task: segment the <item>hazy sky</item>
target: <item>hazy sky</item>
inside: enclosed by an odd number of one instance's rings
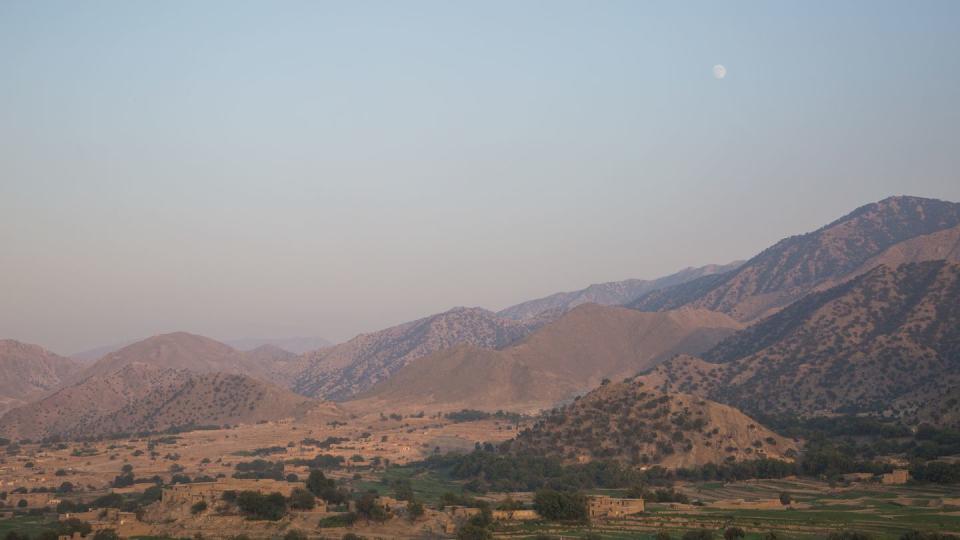
[[[682,267],[746,258],[782,237],[811,230],[865,203],[902,193],[960,201],[960,2],[601,2],[418,2],[193,2],[0,0],[0,336],[38,343],[63,353],[181,328],[214,337],[319,335],[338,340],[459,305],[498,307],[595,282],[668,274]],[[726,65],[726,79],[713,78],[714,64]]]

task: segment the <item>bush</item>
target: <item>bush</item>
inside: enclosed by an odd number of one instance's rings
[[[103,529],[96,532],[93,536],[93,540],[120,540],[119,535],[112,529]]]
[[[275,492],[268,495],[263,495],[254,491],[241,491],[237,497],[237,504],[241,511],[250,519],[275,521],[283,518],[286,514],[286,499],[279,493]]]
[[[331,504],[341,504],[347,500],[347,495],[342,490],[338,489],[334,480],[326,477],[322,471],[313,468],[310,473],[306,482],[307,489],[317,497],[322,499]]]
[[[316,506],[315,497],[310,491],[302,488],[294,488],[291,493],[289,504],[291,508],[301,510],[308,510],[312,509]]]
[[[193,515],[199,514],[207,509],[207,503],[203,501],[199,501],[191,506],[190,510]]]
[[[307,540],[307,535],[301,531],[297,530],[290,530],[284,535],[283,540]]]

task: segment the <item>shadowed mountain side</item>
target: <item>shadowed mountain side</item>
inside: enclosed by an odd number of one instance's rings
[[[929,399],[949,398],[950,391],[960,380],[960,264],[937,261],[901,265],[894,270],[884,265],[834,288],[809,295],[780,312],[728,338],[703,355],[706,361],[683,356],[664,363],[642,378],[654,387],[698,394],[757,413],[829,414],[839,412],[863,412],[884,413],[908,418],[927,415],[931,421],[943,421],[929,415],[940,407],[929,408]]]
[[[10,339],[2,339],[0,343],[0,415],[11,408],[19,406],[31,400],[36,399],[57,388],[68,378],[82,369],[80,364],[70,359],[62,357],[37,345],[27,344]]]
[[[612,459],[636,466],[655,464],[671,468],[756,459],[761,457],[790,460],[797,455],[797,446],[792,440],[779,436],[735,408],[681,393],[663,393],[647,388],[642,382],[626,381],[604,385],[591,391],[578,400],[549,412],[531,428],[522,432],[510,446],[511,451],[556,457],[567,462],[583,462],[598,459]]]
[[[835,284],[851,278],[865,270],[864,265],[896,244],[960,225],[960,204],[916,197],[894,197],[864,206],[816,231],[782,240],[731,272],[703,277],[680,285],[648,293],[627,306],[644,311],[668,310],[683,307],[693,307],[724,312],[739,320],[752,321],[783,308],[823,284]],[[931,249],[913,246],[898,252],[902,259],[931,256]]]
[[[301,416],[317,406],[331,407],[264,382],[241,375],[220,373],[203,373],[163,368],[141,363],[130,363],[104,376],[94,375],[80,383],[63,389],[41,400],[10,411],[0,419],[0,432],[4,437],[37,439],[52,436],[71,438],[100,436],[116,433],[162,430],[176,426],[245,423]]]
[[[687,282],[704,276],[729,272],[743,263],[743,261],[737,261],[726,265],[709,265],[695,268],[690,267],[670,275],[652,280],[632,279],[622,281],[593,284],[581,290],[557,293],[549,296],[525,302],[506,308],[498,312],[500,316],[518,320],[525,320],[534,318],[544,313],[558,311],[562,313],[582,304],[590,303],[602,305],[622,305],[634,301],[646,293]]]
[[[597,385],[605,378],[632,375],[682,351],[702,351],[743,326],[725,315],[698,310],[656,313],[644,313],[618,307],[583,304],[536,332],[522,342],[498,351],[471,347],[459,347],[438,352],[416,361],[359,397],[400,404],[449,408],[468,407],[527,411],[547,407]]]
[[[286,368],[286,373],[294,390],[302,394],[344,400],[369,389],[379,382],[390,377],[412,361],[438,351],[464,344],[491,349],[501,348],[519,340],[546,323],[549,319],[521,322],[499,317],[492,312],[478,308],[456,308],[445,312],[369,334],[363,334],[342,344],[308,354]]]

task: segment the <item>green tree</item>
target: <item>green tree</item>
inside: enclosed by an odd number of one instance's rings
[[[300,510],[309,510],[314,508],[316,504],[314,494],[307,490],[302,488],[294,488],[291,493],[289,500],[289,507]]]
[[[577,492],[560,491],[549,489],[543,489],[536,492],[534,500],[534,507],[540,515],[549,520],[587,521],[588,517],[587,504],[585,496]]]

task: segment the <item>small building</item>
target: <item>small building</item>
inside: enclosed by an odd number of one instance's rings
[[[644,512],[645,506],[644,499],[617,498],[606,496],[587,496],[588,515],[592,519],[614,518],[623,517]]]
[[[882,484],[889,485],[898,485],[907,483],[909,480],[909,471],[906,469],[896,469],[890,473],[882,474],[880,479]]]

